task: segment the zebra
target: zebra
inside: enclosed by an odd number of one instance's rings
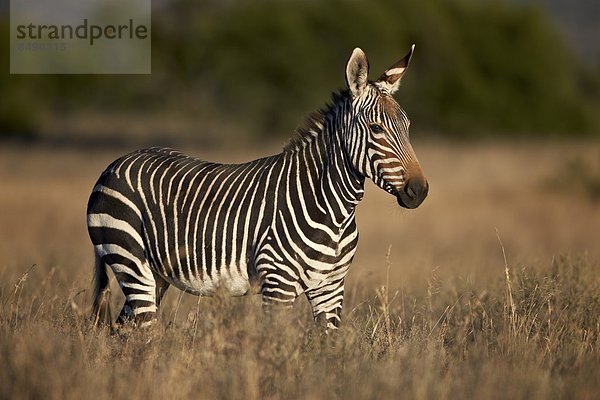
[[[199,160],[172,149],[156,147],[135,151],[116,160],[101,174],[90,196],[87,208],[87,225],[96,258],[92,315],[95,320],[113,324],[109,305],[110,293],[107,267],[111,268],[126,300],[115,322],[133,321],[139,327],[155,322],[161,300],[170,285],[199,296],[211,296],[218,290],[237,296],[253,293],[261,295],[263,308],[290,308],[298,296],[304,293],[310,303],[314,319],[328,330],[337,329],[341,321],[345,279],[356,250],[359,236],[355,219],[355,209],[363,197],[366,177],[395,198],[402,208],[417,208],[428,195],[429,186],[409,140],[409,118],[393,97],[408,66],[414,50],[414,44],[408,53],[384,72],[376,81],[368,81],[369,64],[365,53],[359,47],[353,50],[345,69],[347,88],[334,93],[327,106],[309,115],[304,124],[281,153],[241,164],[223,164]]]

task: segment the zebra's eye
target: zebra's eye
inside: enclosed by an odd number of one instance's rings
[[[383,127],[379,124],[375,123],[372,123],[369,125],[372,132],[376,133],[380,133],[384,131]]]

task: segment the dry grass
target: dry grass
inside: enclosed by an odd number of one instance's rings
[[[457,145],[426,143],[416,146],[432,187],[430,198],[417,211],[399,211],[393,200],[371,186],[359,211],[360,245],[347,285],[343,328],[335,335],[323,336],[314,328],[305,299],[300,299],[291,314],[262,315],[258,298],[194,298],[172,289],[167,296],[159,325],[147,331],[114,334],[90,328],[84,316],[88,312],[92,258],[84,223],[85,202],[98,173],[116,153],[5,147],[0,153],[0,398],[418,398],[597,398],[600,394],[600,273],[600,213],[597,202],[551,178],[563,171],[566,160],[576,157],[593,162],[598,156],[597,145],[566,143],[537,143]],[[253,156],[213,154],[209,158],[233,161]]]

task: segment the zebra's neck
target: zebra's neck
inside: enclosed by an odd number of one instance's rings
[[[365,177],[358,173],[354,167],[346,151],[342,145],[342,138],[344,133],[339,128],[341,119],[333,120],[326,119],[324,130],[322,137],[323,139],[321,148],[326,156],[324,164],[323,175],[321,182],[324,190],[328,189],[332,191],[342,200],[347,211],[354,213],[355,208],[362,198],[364,193],[364,185]]]
[[[330,212],[344,220],[354,214],[354,209],[363,197],[364,191],[364,177],[356,171],[342,144],[342,139],[345,134],[342,127],[348,125],[343,122],[344,116],[348,115],[347,109],[350,105],[347,96],[342,93],[333,95],[333,102],[324,110],[312,113],[307,119],[303,127],[298,129],[296,136],[285,149],[284,153],[301,164],[298,173],[306,173],[309,184],[318,190],[317,200],[321,209]],[[341,223],[342,221],[336,218]]]

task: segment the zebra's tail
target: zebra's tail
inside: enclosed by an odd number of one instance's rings
[[[95,258],[94,283],[93,303],[92,310],[91,319],[94,326],[99,325],[105,325],[112,326],[113,322],[112,314],[110,304],[111,290],[110,292],[109,281],[105,265],[97,254]]]

